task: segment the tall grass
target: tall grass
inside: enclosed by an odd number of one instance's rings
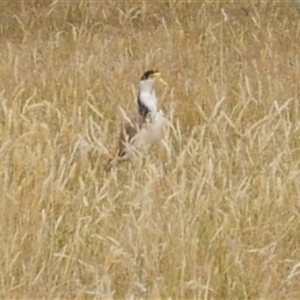
[[[272,2],[242,3],[175,1],[151,3],[146,1],[113,3],[101,1],[19,1],[0,3],[0,188],[1,192],[0,251],[0,294],[2,298],[70,298],[85,299],[138,298],[259,299],[295,299],[299,297],[300,225],[299,211],[300,188],[300,134],[299,79],[300,61],[299,12],[292,3]],[[161,106],[169,117],[170,125],[165,137],[163,154],[151,153],[142,166],[123,164],[106,173],[103,168],[109,157],[115,152],[120,121],[119,106],[126,110],[135,109],[136,85],[143,71],[150,68],[158,68],[170,87],[157,87]]]

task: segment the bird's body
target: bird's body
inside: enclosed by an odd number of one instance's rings
[[[123,127],[120,134],[119,147],[118,156],[110,162],[110,166],[113,161],[121,161],[133,158],[138,153],[159,143],[162,139],[163,129],[167,123],[167,119],[162,111],[157,108],[157,98],[154,89],[154,85],[155,81],[160,81],[166,84],[161,78],[158,71],[149,70],[143,74],[140,80],[139,85],[137,101],[137,110],[133,115],[129,116],[124,112],[122,110],[124,121]]]

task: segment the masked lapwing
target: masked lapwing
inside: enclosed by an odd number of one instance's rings
[[[121,112],[124,120],[119,139],[119,147],[117,156],[109,161],[107,168],[110,169],[115,163],[127,160],[130,160],[138,156],[161,142],[163,135],[163,130],[167,124],[167,120],[162,110],[158,109],[158,102],[154,88],[156,82],[160,82],[167,86],[167,83],[163,80],[159,71],[157,70],[148,70],[142,75],[138,86],[137,103],[137,111],[131,115],[127,115],[121,108]]]

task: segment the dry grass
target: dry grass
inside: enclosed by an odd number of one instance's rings
[[[0,22],[0,142],[1,233],[0,238],[0,289],[2,298],[93,298],[97,299],[126,298],[271,299],[295,299],[299,297],[300,257],[300,109],[299,104],[300,36],[299,13],[293,4],[265,3],[210,3],[169,1],[152,4],[143,1],[117,4],[99,1],[64,2],[52,1],[18,1],[14,3],[0,2]],[[127,110],[134,107],[136,82],[144,70],[153,67],[160,69],[169,87],[159,89],[162,104],[171,122],[165,141],[166,147],[162,161],[154,153],[145,163],[143,168],[124,163],[107,174],[102,170],[110,152],[115,150],[119,120],[118,105]]]

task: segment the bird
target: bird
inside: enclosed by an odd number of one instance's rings
[[[124,120],[122,128],[120,132],[117,156],[109,161],[107,165],[107,169],[110,169],[115,163],[133,159],[141,151],[149,149],[158,144],[162,139],[163,135],[163,131],[168,122],[166,117],[162,110],[158,109],[158,102],[154,88],[156,82],[160,82],[165,85],[169,85],[162,79],[160,71],[151,69],[144,72],[140,79],[138,86],[137,99],[137,109],[133,115],[129,116],[121,108],[121,112]]]

